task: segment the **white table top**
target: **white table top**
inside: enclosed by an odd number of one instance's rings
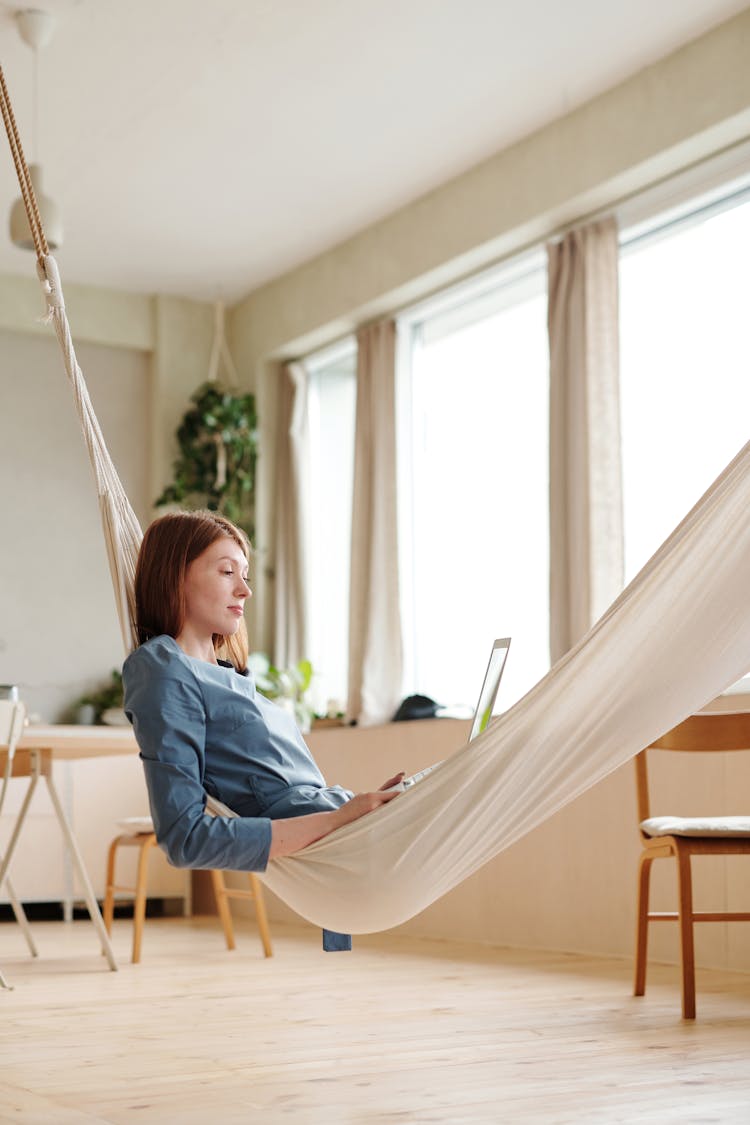
[[[62,760],[137,753],[138,749],[133,731],[130,726],[82,725],[36,725],[27,727],[18,745],[18,749],[51,750],[56,759]]]

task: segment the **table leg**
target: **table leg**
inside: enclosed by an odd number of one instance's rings
[[[51,799],[70,854],[84,890],[84,896],[90,917],[99,937],[104,954],[112,971],[117,971],[118,967],[111,945],[86,868],[53,782],[51,775],[47,774],[46,780]]]
[[[74,876],[70,853],[66,850],[63,857],[63,920],[68,923],[73,921],[74,909]],[[74,822],[73,813],[73,792],[71,762],[63,762],[63,788],[64,806],[69,823],[72,827]]]

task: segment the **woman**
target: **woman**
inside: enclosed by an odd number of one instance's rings
[[[179,867],[264,871],[269,859],[289,855],[381,806],[397,794],[385,791],[404,775],[392,778],[379,791],[355,795],[339,787],[328,787],[292,719],[284,710],[258,693],[247,669],[247,637],[243,617],[244,603],[252,595],[247,583],[249,543],[241,531],[215,512],[165,514],[148,527],[139,555],[135,578],[136,610],[139,646],[124,663],[125,710],[135,730],[144,767],[156,837],[172,863]],[[206,792],[219,799],[239,815],[235,818],[212,818],[205,813]]]

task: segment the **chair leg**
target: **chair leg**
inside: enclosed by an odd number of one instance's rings
[[[682,1013],[684,1019],[694,1019],[696,1015],[693,914],[690,853],[680,849],[677,856],[679,900],[678,914],[680,933],[682,988]]]
[[[256,919],[263,947],[265,957],[269,959],[273,954],[270,933],[262,886],[259,880],[255,874],[249,872],[249,879],[255,905]]]
[[[8,982],[0,970],[0,988],[3,988],[7,990],[13,990],[13,985],[9,984]]]
[[[650,876],[653,857],[643,854],[640,860],[638,878],[636,944],[634,988],[634,996],[641,996],[645,995],[646,980],[648,937]]]
[[[116,853],[119,841],[119,838],[115,838],[110,845],[108,852],[106,878],[105,898],[103,905],[103,920],[107,933],[111,936],[114,907],[114,880]]]
[[[147,892],[147,870],[150,851],[155,841],[155,837],[152,833],[144,837],[139,849],[139,853],[135,891],[133,941],[131,962],[135,964],[140,962],[142,938],[145,916]]]
[[[115,882],[116,861],[118,847],[122,844],[138,846],[139,850],[135,888],[133,888],[134,897],[132,963],[140,963],[147,894],[147,868],[150,851],[156,841],[155,834],[146,834],[136,837],[125,836],[115,837],[108,850],[105,894],[102,912],[103,923],[107,934],[111,935],[114,911],[115,889],[131,891],[131,888],[122,886],[118,888]]]
[[[26,914],[20,901],[17,897],[14,890],[9,877],[6,876],[5,885],[13,912],[16,920],[22,931],[31,955],[34,957],[38,956],[38,951],[31,932]]]
[[[222,870],[211,870],[211,878],[218,911],[224,933],[227,949],[233,951],[236,947],[231,912],[229,904]]]

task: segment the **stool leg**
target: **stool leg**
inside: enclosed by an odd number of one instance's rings
[[[224,882],[224,876],[222,870],[211,870],[211,876],[217,907],[224,933],[227,949],[232,950],[236,949],[231,912]]]
[[[134,908],[134,922],[132,956],[132,963],[140,963],[143,927],[145,918],[147,882],[147,867],[150,850],[155,841],[155,837],[152,833],[144,837],[139,849]]]
[[[255,874],[249,872],[249,878],[255,905],[256,919],[263,947],[265,957],[269,959],[273,954],[270,933],[262,886],[259,880]]]

